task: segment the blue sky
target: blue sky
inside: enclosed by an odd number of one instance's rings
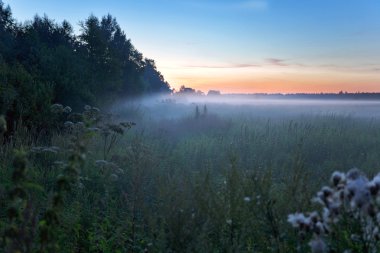
[[[45,14],[59,22],[66,19],[78,29],[78,23],[90,15],[102,16],[109,13],[116,17],[120,25],[137,48],[147,57],[155,59],[160,70],[173,87],[177,88],[181,85],[188,85],[202,90],[217,89],[227,92],[323,92],[344,90],[351,91],[380,91],[380,0],[374,0],[142,0],[83,0],[79,1],[69,0],[64,1],[52,0],[9,0],[4,2],[11,5],[14,16],[20,21],[30,19],[37,13],[41,15]]]

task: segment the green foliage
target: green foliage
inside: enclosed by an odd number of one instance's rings
[[[336,252],[377,252],[380,248],[380,239],[379,230],[380,220],[379,203],[380,181],[380,174],[378,174],[371,180],[366,177],[363,173],[356,169],[353,169],[346,173],[338,172],[337,171],[332,174],[330,185],[322,187],[313,200],[322,207],[322,211],[317,210],[305,215],[302,213],[296,213],[288,216],[288,220],[299,232],[301,239],[311,235],[313,239],[309,242],[312,252],[326,252],[329,250]]]
[[[25,126],[48,129],[52,125],[46,125],[46,119],[52,117],[49,113],[50,105],[54,103],[60,103],[67,104],[75,110],[79,110],[86,104],[106,105],[118,99],[129,96],[160,92],[167,93],[171,91],[169,85],[157,69],[153,60],[143,58],[142,54],[136,50],[118,24],[110,14],[99,19],[93,15],[81,23],[81,31],[80,35],[75,35],[72,27],[67,21],[57,24],[46,16],[35,16],[33,20],[21,24],[13,20],[11,10],[0,1],[0,113],[6,115],[10,132],[14,130],[14,122],[21,119]]]
[[[372,175],[380,169],[380,121],[328,115],[267,119],[267,111],[254,117],[237,116],[223,117],[212,113],[213,108],[188,106],[188,116],[170,120],[152,119],[136,109],[131,111],[140,124],[135,125],[125,119],[102,113],[97,107],[85,106],[83,113],[76,112],[86,104],[104,105],[118,97],[158,92],[170,92],[169,86],[157,69],[153,60],[145,59],[133,46],[112,16],[108,15],[100,19],[91,16],[82,23],[80,35],[75,35],[69,23],[57,24],[46,17],[37,17],[21,26],[12,18],[11,11],[0,2],[0,115],[0,167],[0,252],[7,252],[288,252],[308,252],[310,248],[286,222],[288,213],[310,210],[314,193],[335,169],[340,170],[356,166]],[[336,252],[350,248],[355,252],[368,252],[361,240],[351,234],[361,234],[361,223],[344,214],[333,235],[336,240],[327,241]],[[174,103],[167,103],[163,109],[170,115]],[[181,93],[196,93],[191,88],[181,87]],[[301,234],[304,239],[311,239],[311,235]]]
[[[72,252],[78,250],[86,252],[308,252],[311,248],[305,243],[299,243],[299,236],[286,221],[288,214],[295,211],[302,212],[310,209],[313,205],[310,200],[323,181],[328,178],[333,169],[348,165],[352,161],[372,175],[380,166],[378,156],[380,130],[378,121],[357,121],[351,118],[323,116],[295,118],[271,122],[257,118],[250,119],[238,118],[232,123],[223,125],[228,119],[209,114],[205,117],[174,121],[167,125],[161,123],[160,128],[177,129],[177,132],[145,128],[158,123],[149,121],[130,128],[133,124],[102,113],[95,107],[87,106],[82,114],[73,113],[66,107],[56,104],[50,111],[64,122],[65,128],[55,128],[48,140],[26,137],[18,128],[11,146],[6,145],[1,148],[0,202],[4,208],[0,210],[0,219],[4,237],[2,249],[7,250],[13,245],[24,245],[40,251]],[[32,151],[27,156],[28,170],[20,174],[16,168],[24,168],[24,164],[16,161],[13,165],[8,155],[16,144]],[[351,233],[336,233],[329,246],[339,250],[350,248],[360,250],[358,244],[351,240]],[[14,206],[14,200],[2,192],[20,193],[19,186],[23,189],[21,210],[16,204],[17,218],[7,219],[6,209]],[[360,231],[360,225],[348,220],[340,224],[336,231]],[[4,233],[8,227],[14,227],[31,238],[27,240],[14,234],[8,238]],[[13,177],[13,171],[24,177]],[[14,243],[21,240],[29,243],[24,244]]]

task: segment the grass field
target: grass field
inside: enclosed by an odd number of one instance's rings
[[[90,125],[86,123],[81,126],[85,131],[69,131],[59,128],[54,133],[36,132],[19,126],[11,141],[0,148],[0,221],[3,228],[14,226],[19,233],[3,237],[4,249],[23,248],[23,252],[51,251],[62,252],[308,252],[307,240],[302,241],[297,232],[287,221],[288,214],[319,209],[311,200],[321,187],[327,184],[333,172],[358,168],[371,177],[380,171],[380,104],[375,102],[345,101],[261,101],[257,103],[233,103],[222,101],[176,101],[162,102],[153,99],[149,101],[121,104],[112,109],[115,116],[105,122],[133,121],[137,125],[129,126],[120,131],[111,127],[106,131],[101,127],[87,131]],[[24,150],[27,167],[20,180],[15,180],[14,149]],[[59,190],[59,174],[65,175],[70,164],[79,170],[67,191]],[[8,195],[16,183],[26,193],[16,201]],[[46,214],[51,208],[56,212],[58,223],[50,221]],[[15,204],[19,216],[9,217],[8,208]],[[56,206],[54,196],[58,192],[62,198],[62,204]],[[46,241],[44,237],[41,221],[47,221]],[[78,140],[85,149],[75,148]],[[80,155],[72,156],[73,151]]]

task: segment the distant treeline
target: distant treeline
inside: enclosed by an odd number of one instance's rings
[[[361,100],[380,100],[380,92],[359,92],[351,93],[343,91],[336,93],[290,93],[286,94],[278,93],[230,93],[226,93],[222,94],[219,90],[208,90],[207,96],[219,96],[237,98],[256,98],[279,99],[338,99]],[[203,91],[196,90],[190,87],[181,86],[179,90],[175,94],[182,95],[191,95],[202,96],[206,95]]]
[[[334,99],[357,100],[380,100],[380,93],[370,93],[362,92],[354,93],[341,92],[337,93],[304,93],[284,94],[279,94],[281,93],[276,94],[259,93],[251,94],[225,94],[222,96],[235,97],[257,98],[278,99]]]
[[[118,24],[115,18],[110,15],[105,16],[100,19],[92,15],[80,23],[80,34],[74,34],[72,25],[65,21],[59,24],[45,16],[35,16],[33,20],[21,24],[13,18],[10,7],[3,4],[0,0],[0,115],[5,114],[10,122],[21,119],[27,124],[45,124],[51,103],[61,103],[76,108],[82,108],[84,104],[103,105],[122,97],[163,92],[171,92],[170,86],[156,68],[154,60],[145,58],[132,44]]]

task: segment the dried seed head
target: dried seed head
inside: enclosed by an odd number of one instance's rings
[[[315,223],[316,224],[320,219],[320,218],[317,212],[314,211],[314,213],[313,211],[310,215],[311,222]]]
[[[318,221],[315,225],[314,230],[314,232],[318,235],[320,235],[324,233],[325,231],[323,224],[323,223]]]
[[[366,209],[368,216],[372,217],[373,218],[376,216],[377,212],[377,211],[374,205],[373,204],[369,204]]]
[[[63,112],[68,114],[71,113],[72,110],[71,107],[67,106],[62,109]]]
[[[325,253],[327,251],[327,247],[324,241],[319,237],[318,237],[310,241],[309,245],[311,248],[312,253]]]
[[[324,198],[328,198],[328,197],[332,196],[333,192],[333,191],[330,187],[324,186],[322,189],[322,191]]]
[[[52,113],[56,113],[56,114],[64,112],[63,111],[63,105],[61,104],[52,104],[50,108]]]
[[[379,191],[379,185],[372,181],[368,183],[368,188],[372,196],[376,196]]]
[[[356,168],[352,168],[354,169],[349,170],[347,174],[347,179],[351,180],[355,180],[359,178],[361,175],[362,177],[362,173]]]
[[[336,187],[337,186],[341,183],[343,183],[344,182],[346,178],[345,174],[341,172],[335,171],[332,175],[331,179],[332,185]]]

